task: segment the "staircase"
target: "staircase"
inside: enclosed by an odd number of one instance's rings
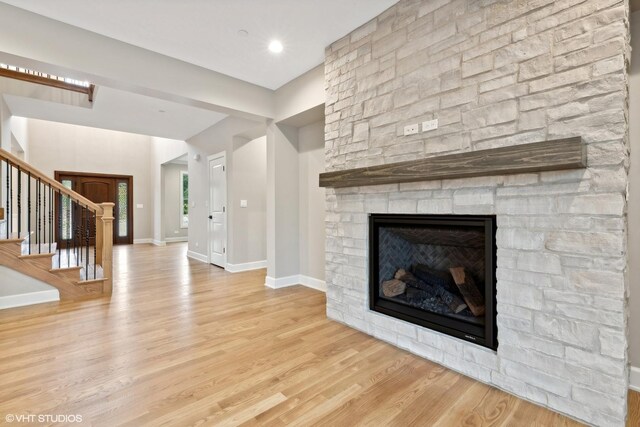
[[[61,184],[5,150],[0,150],[1,203],[0,220],[0,264],[11,269],[57,288],[62,300],[75,300],[112,294],[113,203],[96,204]]]

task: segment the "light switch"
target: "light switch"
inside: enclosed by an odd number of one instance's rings
[[[142,204],[138,204],[136,205],[137,209],[143,209],[144,207],[144,205]]]
[[[240,207],[243,208],[247,208],[248,206],[248,201],[246,200],[240,200]]]

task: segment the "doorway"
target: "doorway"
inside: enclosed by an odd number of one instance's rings
[[[209,207],[209,214],[208,218],[209,224],[209,262],[222,268],[226,268],[227,228],[227,193],[226,170],[226,152],[209,156],[209,184],[210,190]]]
[[[113,244],[133,244],[133,177],[128,175],[116,175],[60,171],[55,171],[55,179],[68,188],[80,194],[95,203],[101,203],[110,202],[114,203]],[[63,212],[66,207],[64,203],[56,208],[56,223],[61,224],[64,231],[68,226],[65,222],[69,216]],[[64,241],[64,233],[58,233],[58,246]]]

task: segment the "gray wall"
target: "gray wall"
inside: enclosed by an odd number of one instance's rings
[[[267,128],[267,240],[267,280],[293,276],[299,274],[299,180],[298,128],[272,123]]]
[[[631,14],[631,42],[633,47],[630,74],[630,128],[631,162],[629,176],[629,201],[628,208],[629,228],[628,232],[630,301],[631,316],[629,326],[630,361],[632,366],[640,368],[640,123],[637,119],[640,115],[640,12]]]
[[[234,242],[236,214],[239,209],[239,201],[230,187],[233,183],[235,175],[233,158],[234,146],[250,140],[242,135],[261,127],[260,123],[242,118],[228,117],[197,135],[187,140],[189,169],[190,175],[190,216],[189,239],[189,251],[203,258],[207,257],[208,253],[207,244],[209,190],[207,156],[226,151],[228,193],[227,198],[227,221],[228,231],[227,254],[227,262],[234,264],[248,261],[235,261],[247,259],[246,253],[236,253]],[[246,171],[240,170],[239,174],[252,174],[250,170]],[[199,154],[199,161],[193,158]]]
[[[181,171],[188,171],[187,165],[175,164],[168,164],[162,165],[164,185],[164,210],[163,215],[165,227],[165,238],[171,239],[180,238],[186,238],[188,235],[188,228],[181,228],[180,202],[181,184]]]
[[[267,187],[266,180],[267,173],[266,146],[266,137],[261,137],[250,141],[236,140],[233,145],[231,185],[228,187],[233,195],[234,204],[233,209],[234,216],[233,245],[233,264],[236,264],[266,260],[266,191]],[[247,200],[247,208],[240,208],[240,200]]]
[[[163,182],[164,182],[162,169],[163,165],[180,157],[184,156],[187,152],[187,147],[184,141],[153,137],[151,141],[152,150],[150,180],[153,190],[151,195],[154,214],[153,217],[153,242],[160,243],[165,239],[164,201]]]
[[[319,187],[319,174],[324,171],[324,120],[299,128],[298,139],[300,190],[299,205],[299,228],[300,274],[321,280],[325,279],[325,190]]]
[[[151,137],[115,131],[37,120],[29,120],[28,128],[30,157],[28,162],[52,178],[55,170],[112,174],[133,175],[134,189],[134,239],[150,239],[153,234],[153,211],[151,194],[152,190],[150,175]],[[140,209],[136,207],[139,203],[144,206]]]
[[[11,151],[11,131],[10,127],[11,119],[11,113],[3,97],[0,94],[0,148],[1,148],[7,151]],[[2,206],[6,206],[6,198],[8,198],[5,188],[0,188],[0,203]],[[5,168],[0,169],[0,182],[5,182],[7,174]],[[5,211],[5,216],[9,215],[9,213]],[[4,187],[1,184],[0,187]]]

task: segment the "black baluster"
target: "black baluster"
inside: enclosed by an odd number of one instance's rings
[[[67,213],[66,211],[67,221],[68,239],[66,239],[67,259],[67,267],[71,267],[70,250],[70,244],[73,237],[73,225],[71,221],[72,217],[70,198],[65,194],[65,202]]]
[[[58,208],[59,212],[58,213],[58,233],[57,235],[60,246],[61,247],[57,248],[59,264],[58,268],[62,268],[61,265],[62,249],[63,251],[62,245],[64,238],[62,226],[63,221],[62,220],[63,211],[62,198],[62,194],[58,190]]]
[[[6,219],[5,223],[6,227],[6,231],[7,239],[11,239],[10,233],[8,217],[9,215],[9,204],[10,200],[7,196],[6,203],[5,215]],[[8,161],[6,161],[6,176],[7,174],[6,183],[6,193],[4,194],[8,195],[9,193],[9,182],[10,166]]]
[[[18,231],[17,229],[18,234],[18,238],[20,238],[21,234],[22,219],[21,216],[21,204],[22,178],[22,174],[21,169],[18,165],[18,171],[17,198],[17,202],[18,214],[17,219]]]
[[[84,239],[83,238],[83,225],[82,210],[82,206],[78,203],[76,203],[75,208],[77,227],[77,239],[76,243],[77,261],[78,265],[82,265],[82,258],[83,250],[82,248]]]
[[[93,214],[92,212],[93,224],[94,246],[94,260],[93,258],[94,266],[94,273],[93,277],[95,281],[96,277],[97,265],[97,217],[95,211]]]
[[[53,187],[49,186],[49,218],[48,223],[49,229],[49,253],[53,252],[52,251],[53,237],[53,211],[54,207],[53,202]]]
[[[68,227],[69,229],[69,242],[71,249],[71,255],[75,257],[75,244],[76,234],[77,230],[76,229],[75,214],[73,210],[74,206],[74,202],[67,196],[69,223]],[[71,266],[71,258],[69,258],[69,266]]]
[[[42,208],[41,203],[41,181],[39,177],[36,182],[37,187],[36,190],[37,201],[36,212],[36,243],[38,247],[38,253],[41,254],[41,225],[42,227],[41,218],[41,212]]]
[[[90,237],[89,233],[90,229],[90,221],[88,211],[86,207],[84,207],[83,210],[83,217],[85,217],[86,233],[85,231],[86,254],[85,264],[86,266],[85,280],[88,280],[89,268],[89,255]]]
[[[47,239],[47,228],[46,219],[48,215],[47,202],[47,196],[46,185],[43,184],[42,187],[43,208],[42,221],[42,241],[43,245],[46,245]]]
[[[75,203],[76,202],[72,201],[67,195],[69,203],[70,219],[69,225],[70,223],[70,235],[72,251],[75,260],[77,261],[76,247],[77,229],[77,225],[75,207]]]
[[[6,219],[9,225],[8,227],[11,233],[13,230],[13,166],[11,166],[9,173],[8,179],[9,181],[9,195],[8,193],[10,204],[10,209],[8,209],[6,215]]]
[[[76,227],[76,231],[74,243],[75,252],[76,260],[76,265],[81,265],[82,261],[81,255],[82,251],[80,247],[82,243],[82,225],[79,210],[81,208],[78,203],[74,202],[74,211]]]
[[[28,215],[27,219],[28,237],[28,253],[31,254],[31,174],[29,171],[28,176],[27,190],[28,192]]]

